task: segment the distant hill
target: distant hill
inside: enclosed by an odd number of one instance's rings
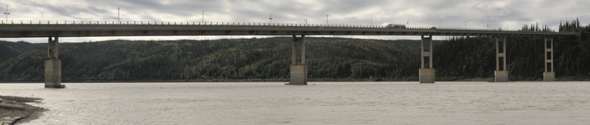
[[[61,43],[61,56],[64,68],[64,82],[147,81],[232,81],[259,80],[284,81],[288,79],[290,48],[291,38],[265,38],[263,39],[230,39],[197,41],[193,40],[161,41],[133,41],[119,40],[83,43]],[[377,40],[334,38],[306,38],[307,46],[307,57],[309,69],[309,76],[311,80],[379,80],[396,81],[417,80],[419,61],[419,41],[411,40]],[[438,80],[492,80],[495,64],[495,45],[491,40],[484,38],[460,38],[445,42],[437,41],[435,45],[434,61]],[[46,44],[35,44],[23,42],[0,42],[0,81],[9,82],[41,82],[43,75],[43,62],[47,56]],[[508,44],[509,62],[512,80],[540,80],[543,70],[543,44],[540,39],[513,39]],[[590,80],[590,41],[583,42],[574,40],[560,39],[556,45],[557,73],[558,77],[564,80]]]

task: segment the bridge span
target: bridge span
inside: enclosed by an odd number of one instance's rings
[[[328,25],[294,24],[211,24],[189,23],[172,23],[154,22],[150,23],[124,22],[94,22],[46,23],[35,23],[31,22],[9,23],[0,23],[0,38],[44,37],[49,38],[48,51],[48,58],[45,62],[45,74],[44,76],[46,88],[64,88],[65,86],[61,84],[62,66],[59,56],[59,37],[87,37],[110,36],[192,36],[259,35],[269,36],[284,35],[288,35],[293,37],[291,52],[290,79],[288,85],[307,85],[307,69],[305,57],[305,36],[314,35],[398,35],[421,36],[421,63],[419,71],[419,83],[435,83],[435,69],[433,66],[433,36],[469,36],[492,37],[496,44],[496,65],[494,82],[504,82],[509,81],[509,70],[507,67],[506,54],[506,49],[507,37],[533,37],[544,38],[545,49],[545,71],[543,74],[544,81],[551,81],[555,80],[554,53],[554,39],[561,37],[582,37],[582,33],[576,32],[538,32],[495,30],[473,29],[451,29],[431,27],[432,28],[391,28],[383,26]]]
[[[49,37],[53,36],[66,37],[84,37],[107,36],[185,36],[208,35],[406,35],[417,36],[425,34],[439,36],[509,36],[532,37],[546,37],[575,36],[581,34],[576,32],[529,32],[501,30],[471,29],[458,29],[438,28],[434,27],[430,28],[389,28],[385,26],[325,25],[289,24],[196,24],[192,23],[176,24],[163,23],[141,24],[82,24],[78,23],[72,24],[26,24],[0,24],[0,38],[33,37]]]

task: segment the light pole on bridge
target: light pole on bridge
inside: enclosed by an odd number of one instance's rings
[[[326,25],[329,25],[329,16],[331,15],[327,14],[326,15]]]
[[[12,13],[10,13],[8,5],[6,5],[4,9],[4,12],[2,12],[3,16],[4,14],[5,20],[8,20],[8,16]]]
[[[203,9],[201,13],[201,23],[205,23],[205,10]]]
[[[121,24],[120,10],[120,8],[117,8],[117,19],[119,24]]]

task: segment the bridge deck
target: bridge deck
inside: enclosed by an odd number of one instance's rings
[[[0,24],[0,38],[37,37],[47,37],[51,36],[68,37],[83,37],[106,36],[188,36],[211,35],[424,35],[447,36],[547,36],[551,37],[564,36],[579,36],[581,33],[573,32],[528,32],[516,31],[494,30],[455,29],[408,28],[406,29],[397,29],[378,26],[371,27],[343,26],[298,25],[212,25],[190,24]]]

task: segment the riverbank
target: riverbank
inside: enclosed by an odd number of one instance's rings
[[[38,107],[28,104],[29,103],[40,103],[42,99],[40,98],[21,97],[11,96],[4,96],[0,95],[0,125],[14,125],[14,124],[23,122],[35,119],[46,109],[39,107]]]
[[[121,80],[72,80],[62,81],[65,83],[190,83],[213,82],[230,82],[239,83],[244,82],[248,83],[255,82],[287,82],[290,80],[286,78],[284,79],[220,79],[198,80],[127,80],[129,81]],[[308,82],[397,82],[418,81],[418,77],[409,77],[405,78],[392,79],[374,78],[363,79],[359,78],[353,78],[345,79],[347,78],[335,79],[331,79],[325,78],[321,79],[315,78],[310,78]],[[462,78],[453,77],[438,77],[436,81],[439,82],[493,82],[493,77]],[[590,78],[586,76],[560,76],[554,81],[571,82],[586,81],[590,81]],[[0,84],[5,83],[42,83],[45,81],[33,80],[28,80],[12,81],[0,80]],[[541,79],[533,79],[529,80],[510,80],[513,82],[521,82],[544,81]]]

